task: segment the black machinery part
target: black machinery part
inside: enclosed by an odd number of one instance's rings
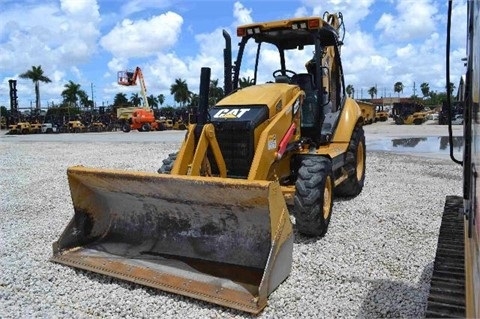
[[[433,270],[425,318],[465,318],[465,288],[464,247],[464,232],[463,209],[463,200],[461,196],[447,196],[442,219]]]

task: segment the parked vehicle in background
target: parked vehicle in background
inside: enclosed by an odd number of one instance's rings
[[[371,124],[375,122],[376,122],[376,106],[373,104],[368,102],[357,100],[357,103],[360,108],[364,122],[362,123],[365,125]]]
[[[438,121],[439,119],[439,114],[437,113],[432,113],[428,115],[427,116],[427,120],[429,120]]]
[[[31,123],[30,133],[35,133],[33,134],[40,133],[41,133],[42,124],[40,123]]]
[[[86,128],[84,124],[80,121],[76,120],[78,121],[69,121],[68,124],[68,132],[73,133],[75,133],[86,132]]]
[[[122,131],[127,133],[131,130],[137,130],[140,132],[146,132],[158,130],[158,123],[156,122],[154,113],[152,109],[136,108],[131,115],[131,117],[126,121],[122,127]]]
[[[17,124],[13,124],[9,126],[9,130],[8,134],[27,134],[31,133],[31,126],[29,122],[18,122]]]
[[[101,122],[92,122],[88,127],[88,131],[91,132],[103,132],[107,130],[107,129],[106,125]]]
[[[409,125],[413,124],[416,125],[420,125],[424,123],[428,114],[423,105],[419,103],[407,102],[393,102],[392,114],[394,120],[397,125],[402,125],[406,124]]]
[[[452,125],[463,125],[464,121],[463,114],[457,114],[452,120]]]
[[[41,132],[44,133],[49,133],[47,134],[54,133],[59,133],[58,127],[57,126],[52,124],[53,123],[43,123],[41,128]]]
[[[133,86],[137,85],[137,80],[138,80],[141,88],[141,92],[143,99],[144,106],[142,107],[128,108],[127,113],[121,115],[117,117],[123,120],[122,129],[123,132],[129,132],[132,130],[137,130],[140,132],[145,132],[158,130],[158,122],[156,122],[154,111],[150,107],[148,101],[145,82],[142,71],[140,67],[136,67],[135,72],[123,71],[119,71],[118,74],[117,84],[124,86]]]
[[[385,105],[377,105],[376,107],[375,118],[375,122],[380,121],[382,121],[383,122],[388,120],[389,116],[388,110],[383,106]]]

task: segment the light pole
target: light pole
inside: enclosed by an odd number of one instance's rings
[[[91,83],[91,94],[92,104],[92,108],[95,108],[94,95],[94,90],[93,92],[94,85],[92,81]]]

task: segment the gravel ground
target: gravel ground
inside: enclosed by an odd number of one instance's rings
[[[123,132],[102,133],[19,136],[0,135],[0,318],[64,317],[73,318],[119,317],[126,318],[251,318],[248,314],[88,272],[49,262],[52,251],[52,243],[58,238],[72,216],[73,212],[66,176],[67,167],[78,164],[101,168],[118,168],[127,170],[156,171],[167,154],[178,149],[184,132],[121,133]],[[304,238],[295,233],[293,269],[288,279],[270,296],[268,306],[257,318],[421,318],[424,314],[441,216],[446,195],[461,195],[461,168],[446,157],[431,157],[383,152],[367,151],[367,172],[365,186],[360,196],[350,200],[336,200],[329,230],[325,237],[317,240]],[[366,127],[367,144],[375,139],[390,136],[415,136],[415,126],[399,126],[377,123]],[[423,125],[421,134],[434,135],[446,135],[446,127],[429,127]]]

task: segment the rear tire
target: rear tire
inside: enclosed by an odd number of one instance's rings
[[[171,171],[173,167],[173,165],[177,157],[178,152],[174,153],[169,154],[167,158],[163,160],[163,164],[162,165],[158,170],[157,172],[160,174],[170,174]]]
[[[345,168],[350,174],[347,180],[343,182],[335,188],[335,195],[342,197],[353,197],[358,195],[362,190],[364,185],[366,162],[366,152],[364,131],[361,126],[357,126],[352,133],[352,137],[345,155],[346,159]]]
[[[332,165],[329,159],[319,156],[311,156],[303,159],[300,166],[295,186],[295,191],[293,213],[296,220],[296,228],[301,234],[309,236],[324,236],[327,231],[331,215],[333,204],[333,192],[334,186],[332,169]]]
[[[128,124],[123,124],[122,127],[122,131],[126,133],[130,132],[130,125]]]
[[[152,129],[151,128],[150,124],[146,123],[142,125],[141,129],[143,130],[140,130],[144,132],[148,132]]]

